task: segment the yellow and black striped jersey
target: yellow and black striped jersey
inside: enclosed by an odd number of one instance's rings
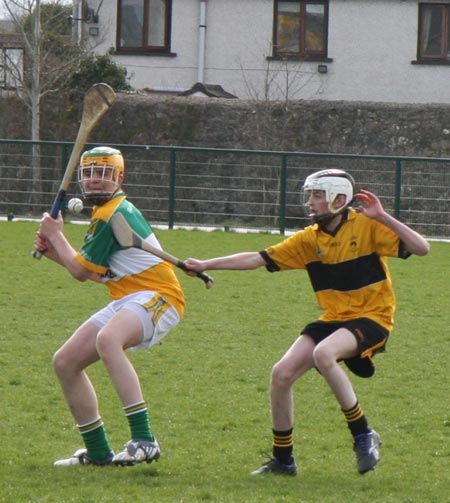
[[[319,304],[324,311],[320,319],[324,321],[344,321],[364,317],[374,320],[388,330],[392,330],[395,307],[395,299],[386,257],[395,257],[406,258],[410,255],[397,235],[388,227],[350,208],[343,216],[343,221],[332,235],[315,224],[307,227],[276,245],[272,246],[261,252],[266,261],[268,270],[272,272],[281,270],[306,269]]]

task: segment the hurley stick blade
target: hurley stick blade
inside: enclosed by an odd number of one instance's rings
[[[115,213],[111,218],[110,223],[115,237],[121,246],[126,247],[134,247],[150,253],[172,264],[186,272],[190,271],[183,261],[161,249],[155,247],[140,237],[130,226],[123,215],[120,213]],[[196,273],[196,276],[203,280],[207,289],[211,288],[214,282],[213,278],[206,273],[202,272],[203,273]]]
[[[59,212],[63,206],[68,188],[73,178],[73,175],[78,165],[80,158],[88,137],[101,118],[109,109],[114,103],[116,99],[116,95],[114,91],[108,84],[103,83],[99,83],[93,85],[86,93],[84,97],[82,116],[77,136],[62,180],[57,194],[53,202],[50,214],[55,220],[58,216]],[[37,259],[40,259],[45,250],[34,250],[32,256]]]
[[[109,109],[114,103],[116,99],[116,95],[113,89],[108,84],[100,83],[92,86],[85,94],[83,104],[83,110],[79,129],[63,179],[60,186],[60,190],[68,191],[67,190],[73,177],[73,174],[79,163],[80,158],[88,137],[98,123],[101,118]],[[57,216],[52,211],[52,215],[55,219]]]
[[[120,213],[116,213],[111,217],[111,221],[110,221],[114,236],[119,243],[123,247],[137,247],[134,243],[133,237],[134,233],[132,229],[127,222],[124,216]]]

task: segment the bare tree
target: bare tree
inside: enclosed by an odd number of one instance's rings
[[[241,63],[241,73],[247,92],[248,98],[252,105],[252,110],[254,138],[254,148],[265,150],[284,150],[289,143],[289,133],[292,126],[291,102],[299,99],[309,86],[314,88],[313,73],[300,62],[293,62],[285,60],[274,60],[265,56],[265,67],[256,73],[246,70],[245,66]],[[262,159],[261,163],[267,165],[270,170],[270,176],[261,180],[261,191],[263,199],[262,211],[269,216],[271,211],[280,204],[280,191],[282,178],[280,165],[272,165],[273,159],[267,156]],[[274,225],[277,225],[277,216],[274,216]],[[273,53],[270,48],[269,54]]]
[[[255,147],[270,150],[283,150],[285,146],[286,131],[289,126],[290,120],[289,111],[291,102],[299,99],[313,80],[314,74],[300,62],[291,62],[287,60],[274,61],[265,56],[265,67],[256,73],[247,71],[241,63],[241,71],[244,84],[247,91],[248,99],[252,102],[256,116],[255,125]],[[278,119],[277,128],[274,135],[273,121],[271,120],[274,110]],[[317,86],[315,93],[320,90]]]
[[[0,4],[8,15],[14,26],[15,32],[19,36],[23,46],[22,56],[18,57],[16,52],[13,57],[7,55],[5,63],[10,81],[14,83],[13,87],[18,97],[29,111],[31,119],[30,139],[37,142],[41,139],[40,130],[41,108],[42,100],[47,94],[60,92],[67,80],[76,68],[82,54],[77,45],[72,42],[71,27],[68,21],[68,17],[71,13],[71,6],[67,4],[67,0],[53,0],[46,2],[39,0],[0,0]],[[32,177],[30,195],[41,191],[42,179],[40,164],[40,148],[38,144],[33,144],[32,151]]]
[[[67,19],[72,10],[65,0],[54,0],[45,3],[41,0],[0,0],[14,25],[16,31],[22,38],[24,49],[23,58],[17,59],[7,58],[8,71],[16,85],[16,93],[31,113],[31,140],[40,140],[40,107],[42,98],[48,94],[60,92],[71,73],[75,70],[80,59],[81,51],[71,40],[71,28]]]

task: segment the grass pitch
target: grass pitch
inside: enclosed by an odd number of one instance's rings
[[[398,303],[395,328],[386,353],[376,357],[377,374],[369,381],[352,377],[360,401],[370,421],[382,437],[381,460],[376,471],[360,476],[356,470],[350,435],[336,403],[324,381],[314,371],[296,383],[295,452],[300,471],[299,477],[251,477],[249,472],[265,461],[264,453],[270,453],[271,433],[268,388],[270,369],[306,323],[320,315],[305,271],[270,274],[263,270],[241,272],[213,271],[216,285],[208,291],[200,280],[179,273],[188,298],[185,320],[156,347],[129,355],[141,378],[154,429],[163,451],[158,463],[130,468],[94,467],[53,468],[53,460],[69,455],[82,445],[51,368],[51,355],[85,318],[108,301],[105,286],[75,282],[66,271],[47,260],[35,261],[30,255],[37,224],[25,222],[0,222],[2,275],[1,304],[0,386],[1,396],[0,421],[2,436],[0,502],[174,502],[197,503],[201,502],[384,503],[441,503],[449,501],[450,432],[448,355],[449,351],[449,314],[448,243],[433,243],[428,257],[389,261]],[[281,239],[280,235],[179,231],[158,231],[162,245],[182,259],[192,255],[200,258],[246,250],[259,250]],[[89,372],[98,392],[101,410],[113,448],[119,450],[128,438],[128,428],[117,397],[101,364],[96,364]],[[66,231],[74,245],[80,245],[86,227],[66,224]]]

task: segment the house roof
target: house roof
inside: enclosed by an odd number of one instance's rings
[[[221,85],[214,85],[197,82],[189,89],[181,93],[180,92],[180,96],[198,96],[202,97],[225,98],[237,98],[236,96],[224,90]]]

